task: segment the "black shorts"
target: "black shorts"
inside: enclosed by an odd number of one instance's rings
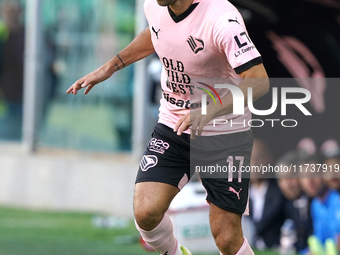
[[[250,160],[253,143],[253,136],[251,130],[244,132],[223,135],[211,136],[203,136],[190,139],[190,135],[186,134],[179,136],[170,128],[165,125],[158,123],[155,127],[151,139],[141,160],[136,180],[136,183],[143,182],[157,182],[166,183],[182,189],[190,179],[194,173],[198,173],[207,192],[207,200],[222,209],[239,214],[243,214],[247,206],[250,174],[245,170],[250,164]]]

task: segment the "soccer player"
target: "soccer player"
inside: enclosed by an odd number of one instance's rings
[[[193,103],[194,96],[203,91],[213,88],[214,84],[198,83],[200,79],[206,81],[206,78],[229,78],[240,81],[237,84],[244,94],[245,103],[247,103],[247,90],[251,86],[253,100],[256,100],[268,92],[269,88],[268,78],[259,53],[250,39],[241,15],[233,5],[225,0],[146,0],[144,8],[149,27],[140,34],[121,52],[99,68],[75,82],[66,92],[76,95],[78,90],[85,88],[85,95],[97,84],[108,78],[117,71],[151,54],[156,51],[163,65],[161,84],[163,92],[160,109],[159,119],[141,162],[137,175],[134,200],[134,212],[136,226],[145,242],[162,254],[172,255],[191,254],[189,250],[179,245],[173,234],[172,224],[166,212],[172,200],[180,190],[190,179],[192,171],[191,158],[205,165],[238,166],[249,166],[252,147],[252,133],[248,125],[222,125],[214,127],[211,120],[216,117],[241,123],[247,123],[251,117],[250,111],[246,105],[244,115],[233,115],[233,99],[231,93],[216,89],[221,99],[220,104],[209,103],[207,107],[207,115],[201,114],[200,103]],[[254,253],[243,235],[241,225],[241,216],[246,210],[248,196],[249,178],[241,178],[240,173],[237,178],[202,178],[202,182],[207,192],[207,200],[210,205],[210,218],[211,230],[221,254],[226,255],[248,255]],[[211,157],[211,151],[217,152]]]

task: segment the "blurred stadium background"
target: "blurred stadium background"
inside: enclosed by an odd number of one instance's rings
[[[146,25],[142,10],[143,0],[26,0],[16,1],[0,0],[1,7],[0,18],[0,255],[91,254],[115,254],[123,255],[149,254],[141,248],[137,232],[132,223],[132,203],[134,180],[141,154],[148,141],[153,125],[157,121],[159,64],[154,56],[124,69],[96,88],[87,96],[70,96],[64,92],[77,79],[101,65],[127,45]],[[339,99],[340,91],[337,78],[340,72],[340,2],[336,0],[292,0],[280,1],[258,0],[229,0],[241,10],[251,37],[261,52],[270,77],[303,78],[329,78],[325,83],[321,83],[316,104],[307,105],[314,116],[308,120],[302,119],[298,128],[293,131],[282,128],[271,129],[267,127],[254,130],[255,136],[260,140],[260,159],[273,164],[286,152],[302,148],[314,155],[328,139],[334,158],[338,157],[340,137]],[[295,254],[295,248],[282,249],[285,243],[296,243],[295,239],[287,238],[287,234],[298,238],[300,232],[309,232],[303,227],[291,227],[287,214],[281,213],[287,209],[286,198],[281,194],[277,185],[265,182],[265,191],[272,189],[280,193],[275,198],[264,198],[264,203],[271,204],[273,200],[279,203],[275,208],[253,205],[261,211],[259,218],[246,219],[244,223],[253,245],[260,249],[256,254]],[[258,103],[258,107],[267,107],[272,100],[270,94]],[[340,219],[327,218],[340,228]],[[292,66],[284,62],[287,55],[291,56]],[[193,240],[203,240],[206,236],[198,234]],[[290,118],[300,118],[299,112],[293,112]],[[265,154],[262,146],[267,146],[271,155]],[[267,240],[269,235],[276,236],[278,240]],[[294,68],[304,71],[297,75]],[[314,252],[314,255],[322,255],[327,253]],[[313,198],[310,196],[307,211]],[[302,86],[298,82],[292,86]]]

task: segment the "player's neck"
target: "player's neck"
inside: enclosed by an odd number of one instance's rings
[[[175,3],[169,6],[174,13],[174,14],[178,16],[179,15],[185,12],[192,4],[194,0],[177,0]]]

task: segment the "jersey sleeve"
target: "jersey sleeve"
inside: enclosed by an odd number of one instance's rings
[[[262,63],[262,59],[260,54],[251,40],[246,29],[242,16],[239,12],[233,12],[224,15],[217,20],[214,25],[213,30],[213,36],[215,45],[222,51],[226,54],[227,59],[229,63],[238,75],[256,65]]]
[[[145,16],[149,26],[150,31],[151,30],[150,25],[149,18],[150,20],[150,15],[152,15],[153,9],[154,8],[153,5],[152,0],[145,0],[143,6]]]

